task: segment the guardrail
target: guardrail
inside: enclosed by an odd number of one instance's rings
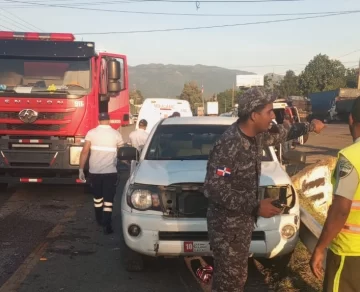
[[[301,220],[300,231],[300,239],[310,253],[313,253],[314,250],[317,242],[320,236],[322,230],[322,226],[307,212],[304,208],[300,207],[300,216]],[[323,265],[325,268],[326,258],[326,254],[325,257]]]

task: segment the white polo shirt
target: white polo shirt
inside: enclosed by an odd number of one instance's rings
[[[129,137],[131,145],[139,150],[140,150],[140,146],[143,146],[146,142],[147,139],[149,135],[144,129],[139,129],[130,133]]]
[[[91,151],[89,161],[89,172],[93,174],[99,174],[116,173],[117,171],[116,167],[117,163],[117,149],[124,144],[122,136],[119,132],[114,129],[109,125],[100,125],[95,128],[89,131],[86,135],[85,140],[91,142]]]

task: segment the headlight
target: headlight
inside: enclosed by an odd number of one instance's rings
[[[296,232],[294,227],[291,225],[285,225],[281,230],[281,236],[285,239],[289,239],[293,237],[295,233]]]
[[[71,146],[70,149],[70,165],[79,165],[80,163],[80,155],[83,147],[81,146]]]
[[[131,195],[131,203],[136,209],[145,210],[150,208],[151,206],[152,208],[152,195],[151,191],[147,190],[136,189],[138,190],[134,190]]]

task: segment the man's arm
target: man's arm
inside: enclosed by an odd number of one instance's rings
[[[86,162],[88,158],[90,151],[91,146],[91,142],[88,140],[86,140],[84,144],[83,148],[80,155],[80,162],[79,169],[82,169],[83,171]]]
[[[281,125],[275,125],[267,132],[261,134],[261,144],[264,146],[273,146],[281,144],[287,141],[295,139],[312,131],[314,131],[315,127],[313,123],[295,123],[290,126],[286,124]]]
[[[248,198],[248,192],[234,191],[231,186],[234,174],[234,169],[236,165],[236,161],[239,160],[238,153],[236,146],[232,144],[232,141],[223,141],[216,145],[215,145],[210,155],[207,167],[207,173],[205,181],[205,191],[210,201],[227,209],[245,214],[251,215],[257,206],[257,201]]]
[[[313,273],[319,280],[322,276],[323,264],[326,249],[334,238],[337,236],[344,226],[350,212],[353,198],[357,189],[359,182],[358,174],[352,165],[345,157],[341,157],[339,160],[335,171],[336,185],[334,189],[334,197],[332,205],[329,209],[327,218],[324,225],[323,229],[310,261],[310,266]]]

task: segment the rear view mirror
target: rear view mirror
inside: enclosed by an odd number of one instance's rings
[[[306,154],[302,152],[293,150],[290,150],[283,154],[283,158],[289,162],[291,164],[305,164],[306,162]]]
[[[120,78],[121,80],[121,75],[120,62],[114,59],[110,60],[109,60],[107,65],[108,71],[108,92],[113,96],[117,95],[121,90],[121,83]]]
[[[139,152],[136,148],[129,146],[126,146],[119,148],[117,154],[117,158],[120,160],[124,160],[128,161],[137,160],[139,156]]]

